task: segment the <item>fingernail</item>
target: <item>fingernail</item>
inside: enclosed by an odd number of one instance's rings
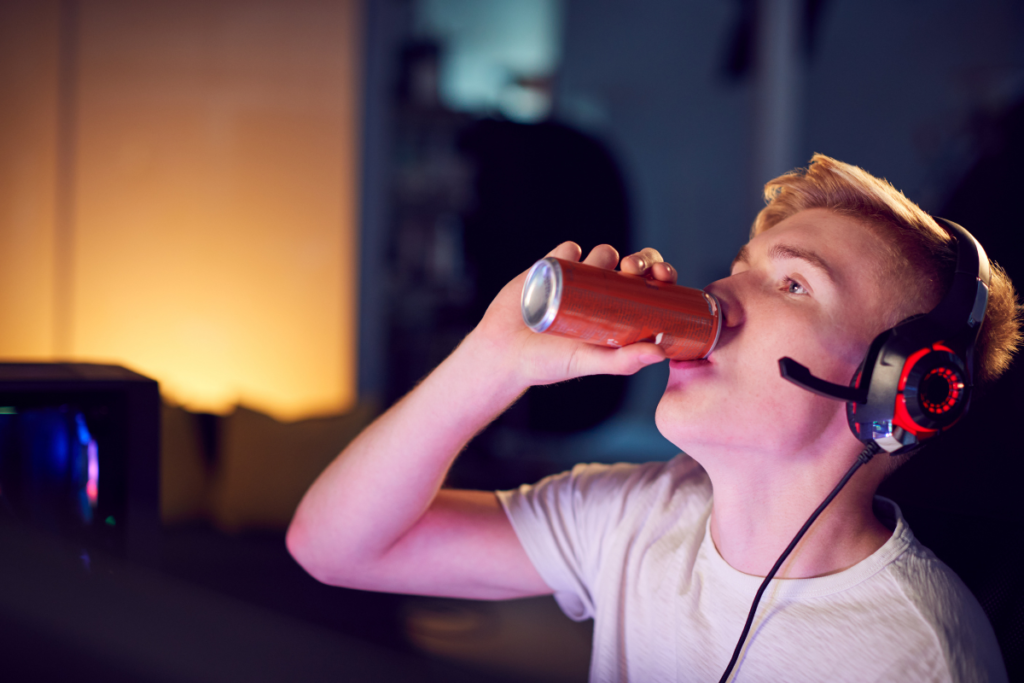
[[[654,354],[642,354],[639,358],[640,362],[647,365],[662,361],[663,359],[662,357]]]

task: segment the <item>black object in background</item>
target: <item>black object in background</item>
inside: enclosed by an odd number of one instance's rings
[[[476,322],[502,287],[563,241],[579,242],[585,254],[593,247],[605,243],[615,246],[623,257],[631,252],[629,205],[625,183],[612,154],[600,141],[559,123],[520,124],[487,118],[470,126],[459,139],[460,150],[471,160],[475,171],[474,200],[464,219],[464,239],[467,267],[473,274],[476,286],[471,315]],[[518,410],[526,412],[525,426],[531,430],[565,433],[593,427],[619,409],[626,390],[626,378],[600,375],[552,386],[531,388]]]
[[[86,550],[93,548],[147,564],[156,563],[159,528],[159,434],[160,400],[157,382],[117,366],[82,364],[0,364],[0,520],[30,527],[71,540]]]
[[[0,406],[0,511],[14,519],[63,535],[73,534],[93,528],[98,513],[98,444],[89,429],[85,413],[80,409],[66,404],[60,406],[22,407]]]

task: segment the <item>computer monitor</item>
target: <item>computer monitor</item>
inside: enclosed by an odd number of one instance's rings
[[[0,363],[0,520],[25,525],[82,545],[146,564],[156,563],[159,529],[159,494],[160,404],[159,387],[155,381],[118,366],[69,363]]]

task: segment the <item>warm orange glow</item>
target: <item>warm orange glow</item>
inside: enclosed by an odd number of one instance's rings
[[[0,3],[0,110],[0,358],[47,359],[53,354],[54,238],[56,167],[58,36],[57,2],[33,2],[29,3]]]
[[[358,1],[249,3],[220,2],[154,3],[98,1],[81,4],[74,223],[71,353],[76,359],[120,363],[159,379],[167,395],[193,409],[223,412],[238,401],[285,419],[344,410],[355,401],[356,239],[356,82],[359,28]]]

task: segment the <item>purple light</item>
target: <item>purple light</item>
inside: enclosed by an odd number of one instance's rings
[[[97,506],[98,494],[98,490],[99,468],[97,443],[94,439],[90,439],[87,445],[88,471],[88,480],[86,486],[86,493],[90,505],[93,509]]]

